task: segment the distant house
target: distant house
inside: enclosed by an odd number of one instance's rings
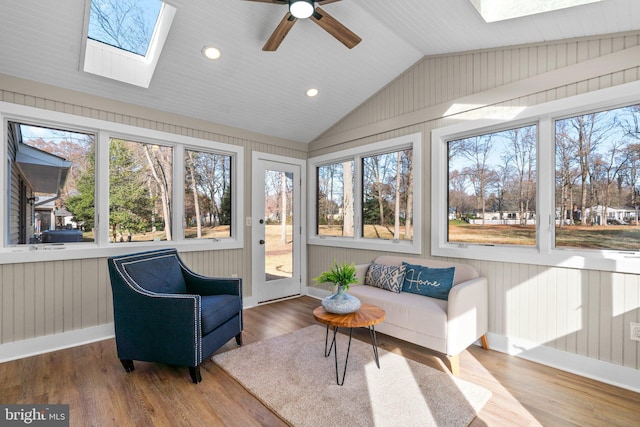
[[[13,124],[8,127],[8,153],[10,161],[9,170],[10,182],[9,207],[9,244],[16,244],[34,243],[38,241],[39,233],[46,229],[55,227],[55,217],[53,201],[58,198],[63,188],[72,164],[70,161],[23,143],[19,125]],[[36,222],[36,211],[39,211],[40,222]]]

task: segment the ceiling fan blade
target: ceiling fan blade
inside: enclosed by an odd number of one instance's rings
[[[334,18],[319,7],[316,7],[315,12],[310,18],[321,27],[350,49],[356,46],[362,39],[339,22]]]
[[[260,2],[269,3],[282,4],[286,4],[289,2],[286,0],[244,0],[247,1]],[[337,0],[338,1],[340,0]]]
[[[321,0],[316,2],[317,4],[322,5],[328,4],[340,1],[342,0]]]
[[[271,35],[261,50],[265,51],[276,51],[286,36],[297,20],[290,12],[287,12],[282,20]]]

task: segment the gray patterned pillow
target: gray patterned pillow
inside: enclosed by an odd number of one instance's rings
[[[380,288],[397,293],[401,292],[404,280],[405,272],[405,266],[394,266],[379,264],[372,262],[369,267],[365,279],[365,285],[368,285]]]

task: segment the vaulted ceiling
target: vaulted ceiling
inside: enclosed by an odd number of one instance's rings
[[[166,0],[177,12],[149,88],[143,88],[83,72],[86,0],[45,1],[39,0],[0,1],[0,73],[264,134],[303,143],[313,140],[424,56],[635,30],[640,29],[640,0],[606,0],[577,7],[487,24],[468,0],[429,1],[423,0],[343,0],[324,5],[323,9],[363,39],[351,51],[309,19],[297,22],[276,52],[262,52],[262,47],[287,11],[286,5],[240,0]],[[200,51],[206,45],[214,45],[222,51],[222,57],[216,61],[205,60]],[[319,90],[319,96],[308,98],[304,93],[313,86]]]

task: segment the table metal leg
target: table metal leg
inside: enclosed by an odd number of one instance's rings
[[[336,337],[338,332],[339,327],[334,327],[332,342],[327,351],[328,343],[328,337],[329,327],[327,324],[325,339],[325,348],[324,353],[325,357],[331,356],[330,355],[333,350],[334,355],[336,378],[336,383],[341,386],[344,384],[348,362],[352,338],[353,328],[350,328],[348,346],[341,380],[339,376],[338,361]],[[379,370],[380,368],[379,357],[378,352],[376,335],[374,325],[368,327],[374,354],[374,359]]]
[[[369,330],[370,336],[374,354],[375,361],[378,368],[379,370],[380,368],[379,358],[378,351],[377,342],[375,330],[374,325],[372,325],[368,328]]]

